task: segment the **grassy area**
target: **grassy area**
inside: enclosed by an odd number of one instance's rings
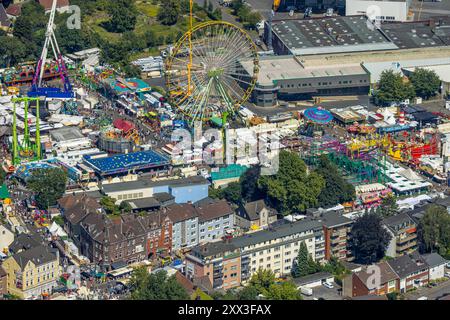
[[[135,0],[135,5],[139,12],[136,25],[134,32],[138,35],[143,35],[147,30],[152,30],[159,36],[166,37],[171,34],[174,38],[181,33],[184,33],[188,30],[189,18],[186,16],[180,19],[176,25],[168,27],[160,24],[157,20],[157,16],[160,6],[152,3],[152,0]],[[96,10],[87,16],[85,20],[89,27],[102,37],[104,39],[110,42],[116,43],[120,40],[122,36],[121,34],[109,32],[102,27],[102,23],[109,20],[108,14],[100,10]],[[200,12],[193,23],[209,20],[204,12]]]

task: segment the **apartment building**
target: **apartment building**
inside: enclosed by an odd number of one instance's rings
[[[361,271],[355,272],[343,279],[343,296],[354,297],[372,295],[383,295],[394,292],[404,293],[408,291],[428,284],[430,275],[429,274],[430,267],[425,258],[416,252],[411,255],[403,255],[390,260],[380,262],[374,265],[364,267]]]
[[[407,292],[409,290],[428,284],[429,280],[429,267],[423,258],[419,257],[411,257],[408,255],[404,255],[387,261],[392,270],[397,274],[398,278],[398,288],[401,293]]]
[[[392,257],[397,257],[414,252],[417,248],[417,225],[415,221],[406,213],[401,213],[394,216],[384,219],[383,223],[385,227],[392,236],[391,240],[388,247],[386,251],[386,255]]]
[[[214,200],[212,201],[203,201],[195,205],[195,208],[198,214],[199,222],[199,243],[202,243],[216,240],[221,238],[225,234],[227,229],[233,228],[234,224],[234,212],[230,205],[225,200]]]
[[[173,223],[172,232],[172,246],[173,250],[179,250],[185,248],[196,246],[198,243],[198,226],[199,224],[197,212],[192,204],[176,204],[163,209],[163,211],[167,212],[168,216]]]
[[[160,212],[150,214],[146,216],[140,216],[136,214],[124,214],[119,217],[111,218],[99,213],[93,213],[84,218],[80,224],[80,252],[92,262],[96,264],[102,265],[104,269],[110,269],[116,263],[122,263],[129,264],[152,258],[160,251],[170,251],[172,247],[172,222],[165,213]]]
[[[352,219],[347,218],[338,212],[324,213],[321,219],[323,226],[323,230],[325,242],[325,259],[330,260],[334,256],[340,260],[351,261],[353,260],[351,249],[348,241],[350,237],[351,227],[353,223]]]
[[[234,227],[234,211],[225,200],[216,200],[206,199],[199,202],[194,205],[189,203],[185,204],[177,204],[171,205],[164,209],[173,223],[173,237],[172,235],[173,250],[178,250],[195,246],[201,243],[218,240],[222,238],[226,231]]]
[[[301,242],[305,242],[308,250],[314,260],[324,263],[325,255],[325,241],[323,235],[322,225],[319,221],[311,220],[304,220],[292,223],[284,223],[272,226],[268,230],[256,232],[221,242],[211,243],[195,247],[186,257],[186,274],[192,279],[208,276],[215,289],[236,287],[249,280],[254,273],[260,268],[272,270],[278,276],[290,274],[294,262],[297,256]]]
[[[40,245],[21,252],[10,257],[3,262],[2,267],[7,275],[7,285],[8,293],[15,295],[23,299],[27,299],[33,297],[37,297],[43,294],[50,294],[53,288],[57,286],[57,281],[61,273],[61,269],[59,263],[59,252],[51,249],[45,246]]]

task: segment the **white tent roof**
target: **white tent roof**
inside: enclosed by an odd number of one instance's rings
[[[49,229],[50,233],[55,236],[59,236],[62,237],[67,236],[66,232],[55,222],[53,222]]]
[[[415,173],[411,168],[409,168],[404,170],[398,173],[403,176],[409,180],[416,181],[423,180],[420,176]]]

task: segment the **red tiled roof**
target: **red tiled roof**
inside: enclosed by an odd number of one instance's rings
[[[22,4],[18,3],[19,4],[12,4],[6,8],[6,13],[9,15],[17,17],[21,15]]]
[[[51,10],[53,2],[53,0],[39,0],[39,2],[45,9],[46,10]],[[69,0],[57,0],[57,8],[65,7],[70,5]]]

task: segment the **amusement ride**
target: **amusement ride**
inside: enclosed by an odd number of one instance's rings
[[[204,22],[194,26],[193,9],[193,0],[190,0],[190,28],[177,43],[166,64],[166,74],[169,99],[192,124],[196,121],[207,121],[214,117],[225,118],[229,115],[234,115],[237,109],[249,99],[256,83],[259,71],[259,60],[256,46],[248,34],[240,28],[232,24],[222,21],[212,21]],[[241,61],[251,61],[253,69],[250,75],[242,68]]]

